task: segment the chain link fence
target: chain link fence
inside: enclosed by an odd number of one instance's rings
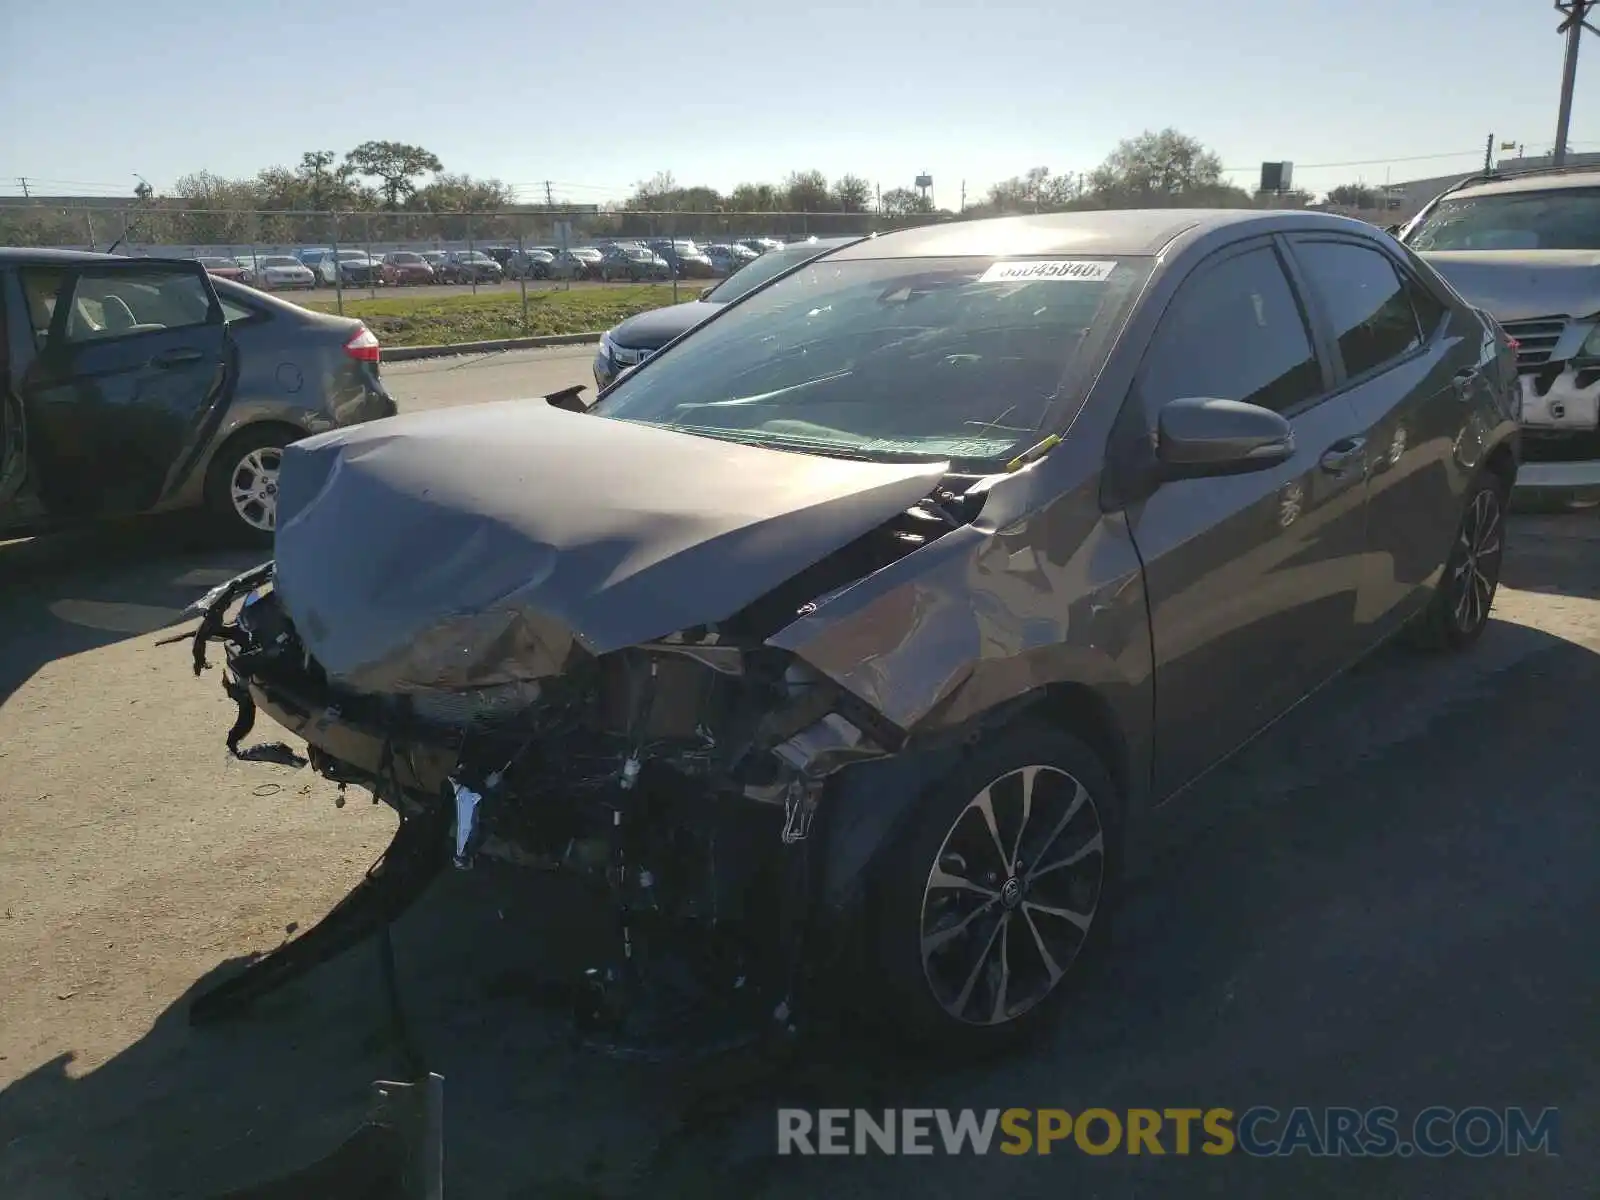
[[[282,255],[313,267],[314,289],[332,292],[341,311],[346,292],[375,297],[382,288],[428,280],[427,273],[319,267],[326,255],[352,262],[401,254],[426,256],[436,270],[430,282],[471,287],[568,287],[602,277],[591,256],[581,263],[565,252],[632,244],[656,251],[667,267],[634,280],[671,285],[675,296],[681,281],[705,284],[742,262],[742,252],[721,253],[718,248],[767,241],[789,242],[813,237],[855,236],[941,219],[935,216],[895,217],[875,213],[604,211],[594,208],[537,208],[486,212],[280,211],[190,208],[154,200],[120,207],[34,203],[0,205],[0,245],[95,250],[134,255],[228,259],[250,266]],[[712,268],[694,251],[714,251]],[[499,272],[468,265],[493,260]],[[546,264],[536,250],[560,261]]]

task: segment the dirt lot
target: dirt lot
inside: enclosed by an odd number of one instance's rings
[[[779,1077],[730,1078],[608,1063],[569,1047],[548,986],[578,962],[568,911],[545,883],[502,869],[451,875],[402,922],[396,936],[402,988],[428,1064],[446,1076],[448,1195],[461,1199],[615,1195],[872,1196],[1325,1196],[1575,1197],[1594,1194],[1600,1109],[1600,770],[1593,757],[1600,706],[1600,522],[1591,514],[1517,520],[1494,626],[1471,656],[1443,661],[1387,651],[1312,701],[1175,808],[1117,934],[1115,953],[1084,985],[1058,1035],[1019,1059],[978,1069],[888,1062],[852,1051],[819,1056]],[[185,997],[237,960],[317,918],[351,885],[388,838],[391,819],[358,799],[337,811],[332,787],[286,768],[228,761],[221,740],[232,715],[213,674],[194,679],[185,647],[156,648],[156,633],[191,597],[252,561],[208,546],[182,521],[0,545],[0,1195],[12,1200],[202,1196],[324,1153],[360,1118],[369,1081],[400,1070],[382,1023],[374,956],[361,950],[268,1002],[248,1021],[196,1032],[185,1025]],[[1560,1107],[1562,1158],[1366,1161],[1108,1158],[799,1160],[770,1158],[775,1105],[786,1102],[834,1106],[1180,1105],[1425,1104]],[[585,356],[455,360],[387,374],[406,405],[477,389],[527,395],[582,378]]]

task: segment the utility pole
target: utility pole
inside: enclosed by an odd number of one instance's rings
[[[544,184],[546,195],[546,200],[547,208],[553,208],[552,189],[552,181],[546,180]]]
[[[882,215],[882,196],[881,183],[875,184],[876,206],[877,211],[880,216]]]
[[[1588,23],[1587,18],[1600,0],[1555,0],[1555,7],[1565,18],[1557,31],[1567,35],[1555,142],[1552,154],[1552,166],[1564,166],[1566,155],[1580,41],[1584,28],[1600,34],[1600,30]]]
[[[1484,170],[1485,174],[1492,172],[1493,164],[1494,133],[1490,132],[1487,138],[1486,142],[1484,164]]]
[[[19,177],[18,181],[22,189],[25,200],[31,198],[31,195],[28,181],[26,177]]]
[[[964,178],[961,183],[960,196],[960,206],[959,211],[964,214],[965,208],[966,186]]]

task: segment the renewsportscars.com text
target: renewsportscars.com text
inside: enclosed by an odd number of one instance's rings
[[[1299,1107],[1284,1110],[1258,1105],[1240,1112],[1225,1108],[1051,1109],[778,1109],[777,1150],[780,1155],[956,1155],[1081,1153],[1091,1155],[1179,1155],[1282,1157],[1303,1154],[1314,1157],[1424,1157],[1559,1154],[1557,1109],[1427,1107],[1408,1117],[1395,1108]]]

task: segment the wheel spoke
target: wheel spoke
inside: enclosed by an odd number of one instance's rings
[[[1054,985],[1064,973],[1047,948],[1035,922],[1025,906],[1021,912],[1032,936],[1035,947],[1047,972],[1050,985]]]
[[[994,929],[978,955],[975,963],[954,1003],[952,1011],[958,1015],[965,1012],[975,986],[985,967],[1005,922],[1001,921],[996,923]]]
[[[1079,913],[1072,910],[1025,900],[1022,906],[1024,912],[1029,914],[1030,920],[1033,913],[1041,913],[1065,920],[1086,934],[1093,920],[1093,913]]]
[[[1009,930],[1011,926],[1011,914],[1007,913],[1001,918],[999,939],[1000,955],[1000,978],[995,993],[990,1019],[990,1024],[997,1024],[1004,1020],[1010,976],[1009,956],[1008,952]]]
[[[1079,780],[1073,779],[1074,794],[1065,814],[1059,820],[1035,855],[1036,860],[1042,860],[1061,834],[1072,821],[1088,798],[1088,792]]]
[[[922,940],[922,950],[925,958],[932,955],[944,946],[966,932],[977,918],[992,911],[995,902],[989,901],[980,905],[954,925],[924,936]]]
[[[985,887],[965,877],[952,874],[936,866],[930,874],[927,885],[928,890],[943,889],[971,891],[992,900],[998,898],[998,890]]]
[[[1022,775],[1022,810],[1010,857],[1007,863],[1008,871],[1014,871],[1020,855],[1022,842],[1031,814],[1033,791],[1039,771],[1038,766],[1024,768]]]
[[[1006,874],[1010,874],[1010,862],[1007,858],[1000,837],[993,808],[991,789],[986,788],[973,803],[973,807],[977,808],[982,815],[1000,864],[1001,871]]]
[[[1030,884],[1049,873],[1076,865],[1092,855],[1103,852],[1103,835],[1098,830],[1085,844],[1071,854],[1046,866],[1037,867],[1029,872],[1025,878]]]

